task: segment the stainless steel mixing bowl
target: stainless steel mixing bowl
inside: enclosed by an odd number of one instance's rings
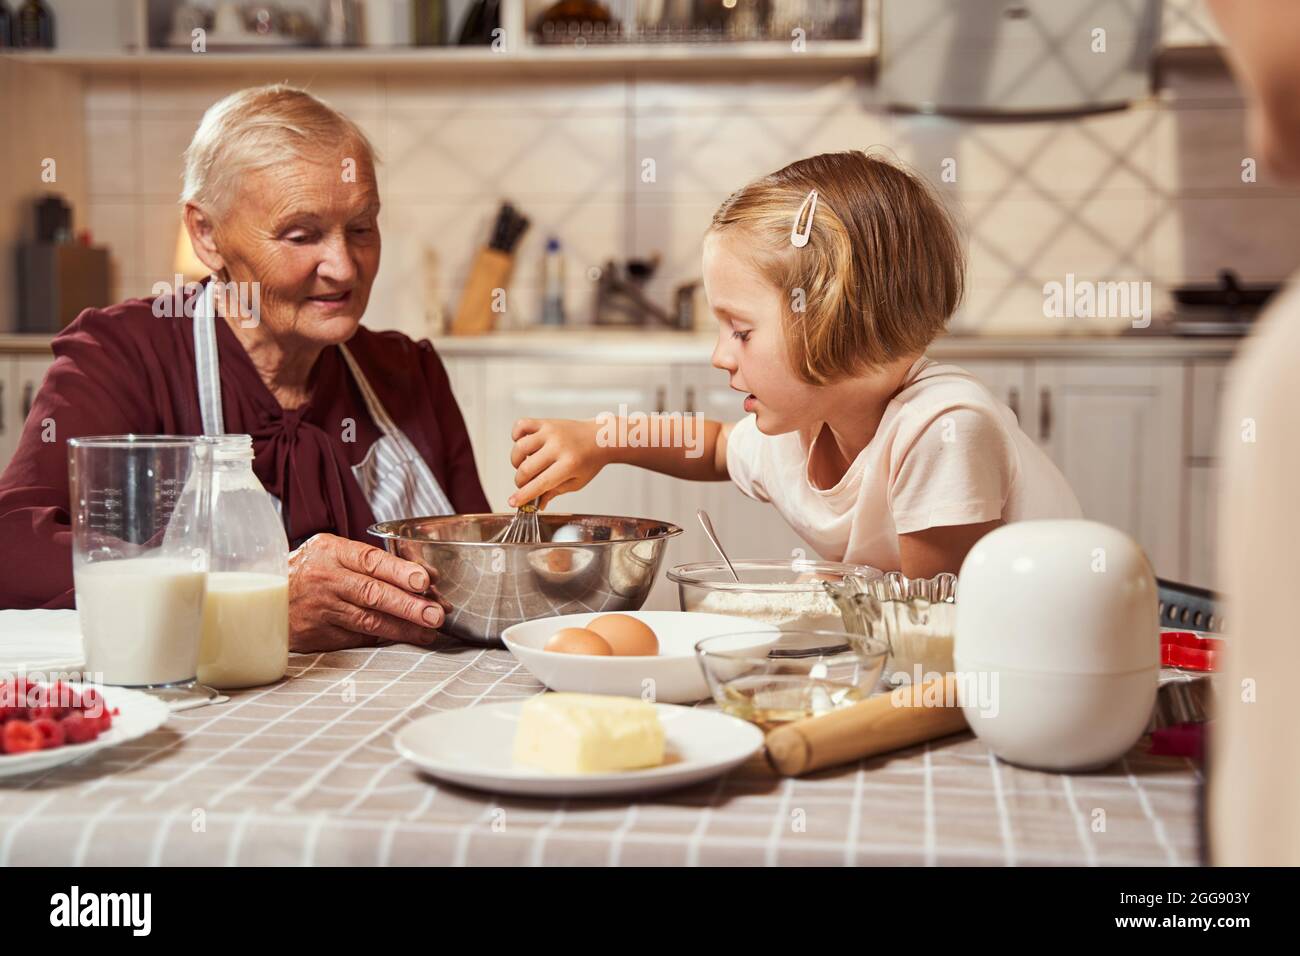
[[[542,542],[526,544],[493,543],[491,539],[511,521],[513,514],[476,514],[410,518],[374,524],[368,531],[382,540],[389,552],[434,571],[437,591],[452,605],[441,631],[479,645],[501,646],[500,632],[517,622],[570,613],[638,610],[645,601],[658,574],[668,540],[683,532],[677,525],[650,519],[596,515],[543,513],[539,515]]]

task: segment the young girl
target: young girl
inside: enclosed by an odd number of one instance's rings
[[[965,370],[924,358],[926,346],[943,330],[962,295],[964,260],[954,224],[923,181],[878,156],[853,151],[813,156],[751,183],[730,196],[715,214],[704,243],[703,274],[707,297],[721,327],[711,363],[728,374],[748,416],[736,423],[705,423],[704,455],[681,448],[603,447],[597,437],[612,430],[594,421],[522,419],[514,426],[512,460],[518,471],[511,506],[581,488],[609,463],[629,463],[682,478],[734,481],[745,494],[771,504],[823,558],[859,563],[916,577],[956,571],[977,539],[1002,523],[1025,519],[1080,517],[1078,502],[1061,473],[1019,427],[1014,414]]]

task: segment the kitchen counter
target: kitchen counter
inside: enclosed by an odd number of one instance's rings
[[[715,341],[715,336],[661,331],[571,328],[562,330],[543,329],[472,336],[442,336],[432,339],[439,352],[447,356],[592,360],[660,364],[708,364]],[[974,359],[1154,359],[1183,360],[1232,358],[1243,339],[1228,337],[1181,337],[1154,333],[1122,335],[1034,336],[1000,336],[948,335],[937,340],[927,352],[934,359],[955,361]],[[48,354],[50,335],[0,334],[0,353]]]
[[[396,731],[413,719],[445,710],[531,696],[542,688],[509,653],[450,642],[428,652],[403,645],[290,657],[289,679],[267,688],[230,692],[231,701],[174,714],[153,734],[49,771],[5,779],[0,785],[0,865],[251,865],[498,864],[762,865],[766,864],[1191,865],[1197,863],[1197,769],[1185,759],[1149,755],[1141,742],[1121,761],[1099,772],[1069,776],[1020,769],[1000,762],[971,734],[960,735],[800,779],[776,778],[760,756],[717,781],[636,801],[535,799],[498,796],[435,783],[398,758],[392,743]]]
[[[708,364],[716,337],[691,333],[597,329],[569,331],[545,330],[497,333],[471,337],[439,337],[433,342],[440,353],[451,356],[558,358],[576,358],[660,364]],[[1174,360],[1231,358],[1242,340],[1238,338],[1181,337],[1155,334],[1147,335],[1089,336],[992,336],[948,335],[938,339],[927,352],[937,360],[988,359],[1163,359]]]

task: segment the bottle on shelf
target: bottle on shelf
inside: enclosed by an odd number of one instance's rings
[[[446,44],[446,19],[447,5],[445,0],[414,0],[412,7],[412,41],[415,46],[442,46]]]
[[[548,326],[559,326],[565,323],[564,306],[564,258],[558,238],[551,236],[547,241],[543,263],[544,283],[543,309],[541,323]]]
[[[24,0],[22,6],[18,8],[13,25],[13,44],[16,48],[33,49],[53,49],[55,45],[55,26],[53,13],[43,0]]]

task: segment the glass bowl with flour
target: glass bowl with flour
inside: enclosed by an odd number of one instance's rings
[[[725,614],[779,627],[783,630],[806,629],[842,630],[841,611],[827,589],[827,583],[840,583],[850,578],[864,583],[882,577],[882,572],[869,566],[805,559],[741,559],[732,562],[740,581],[735,581],[723,561],[703,562],[679,565],[668,571],[666,576],[678,586],[679,602],[682,611]]]

